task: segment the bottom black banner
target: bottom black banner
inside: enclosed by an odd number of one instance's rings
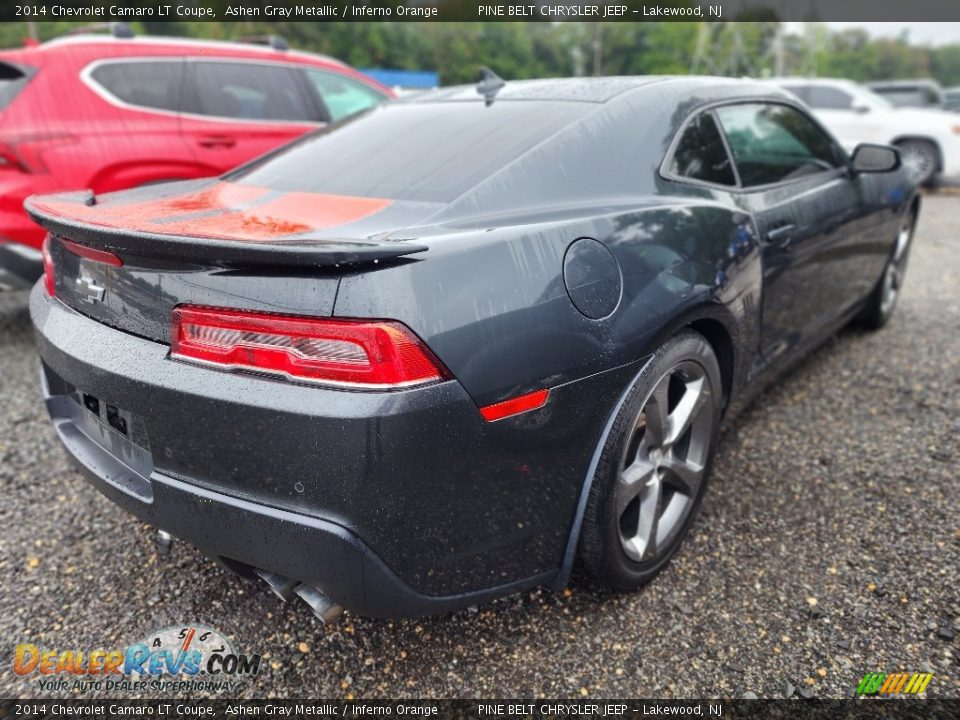
[[[325,718],[329,719],[374,717],[497,720],[503,718],[659,718],[663,717],[752,719],[757,718],[891,719],[954,719],[960,717],[960,699],[807,700],[693,700],[689,701],[625,700],[413,700],[409,701],[371,700],[338,701],[314,700],[56,700],[0,700],[0,718],[93,718],[110,720],[133,717],[226,719],[247,718]]]

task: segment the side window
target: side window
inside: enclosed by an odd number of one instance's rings
[[[358,82],[334,73],[317,70],[305,70],[306,75],[325,106],[331,121],[336,121],[367,109],[383,102],[386,98],[380,93]]]
[[[174,111],[179,110],[182,82],[183,62],[179,60],[171,61],[148,61],[110,62],[97,66],[90,74],[91,79],[111,96],[127,104],[147,108]]]
[[[852,96],[848,93],[840,89],[834,87],[813,85],[809,87],[809,98],[807,101],[810,106],[817,109],[851,109],[853,102]]]
[[[674,151],[670,167],[671,175],[724,185],[736,186],[736,181],[731,162],[712,114],[706,112],[701,114],[686,127]]]
[[[818,126],[805,115],[790,106],[770,103],[753,103],[719,107],[716,112],[731,148],[742,185],[751,187],[784,181],[817,173],[839,166],[839,157],[833,142]]]
[[[316,120],[300,84],[300,79],[295,69],[283,66],[240,62],[202,62],[191,63],[192,86],[184,107],[186,112],[223,118],[265,121],[301,121],[308,122]]]
[[[793,93],[804,102],[811,106],[810,95],[810,86],[806,85],[785,85],[783,88]]]

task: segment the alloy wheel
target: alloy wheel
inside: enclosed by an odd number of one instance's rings
[[[898,234],[895,248],[885,270],[882,283],[880,310],[882,315],[887,315],[892,309],[900,292],[905,274],[908,252],[913,226],[913,216],[908,214]]]
[[[898,146],[900,150],[902,163],[912,181],[920,185],[928,182],[936,171],[937,163],[936,151],[928,142],[907,142]]]
[[[637,563],[655,559],[681,531],[693,507],[704,479],[714,424],[713,393],[710,378],[702,366],[693,361],[684,361],[675,366],[657,382],[634,421],[632,433],[625,447],[615,493],[616,509],[621,547],[629,558]]]

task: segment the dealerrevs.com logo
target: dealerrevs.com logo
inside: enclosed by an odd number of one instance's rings
[[[923,693],[934,676],[930,673],[884,673],[876,672],[866,674],[861,681],[855,692],[859,695],[909,695]]]
[[[125,648],[106,649],[102,648],[80,649],[44,648],[31,643],[17,644],[14,654],[14,671],[17,675],[37,680],[41,691],[50,692],[130,691],[141,692],[148,690],[173,692],[196,691],[235,691],[243,679],[254,676],[260,671],[261,654],[242,654],[236,651],[230,641],[216,630],[197,625],[164,628]]]

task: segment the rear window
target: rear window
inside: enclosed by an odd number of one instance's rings
[[[34,72],[34,68],[23,67],[8,63],[0,62],[0,110],[5,109],[17,96],[27,83]]]
[[[851,95],[844,91],[835,87],[813,85],[808,88],[806,96],[804,99],[810,106],[816,109],[838,109],[843,110],[852,108],[853,100]]]
[[[935,91],[925,88],[877,88],[873,90],[880,94],[896,106],[901,107],[939,107],[942,103]]]
[[[178,61],[140,61],[110,62],[95,67],[90,74],[91,78],[112,97],[128,105],[170,111],[178,111],[182,83],[183,63]]]
[[[316,113],[310,105],[296,70],[285,66],[238,62],[203,62],[191,62],[192,91],[185,104],[185,110],[192,113],[231,119],[267,121],[291,121],[308,122],[317,120]]]
[[[431,202],[449,202],[521,156],[529,149],[598,106],[586,103],[544,102],[498,102],[487,108],[480,102],[394,104],[381,107],[314,134],[275,154],[237,171],[228,179],[245,184],[288,191],[301,191]],[[545,171],[563,173],[565,168],[557,167]],[[541,181],[531,176],[530,183]]]

